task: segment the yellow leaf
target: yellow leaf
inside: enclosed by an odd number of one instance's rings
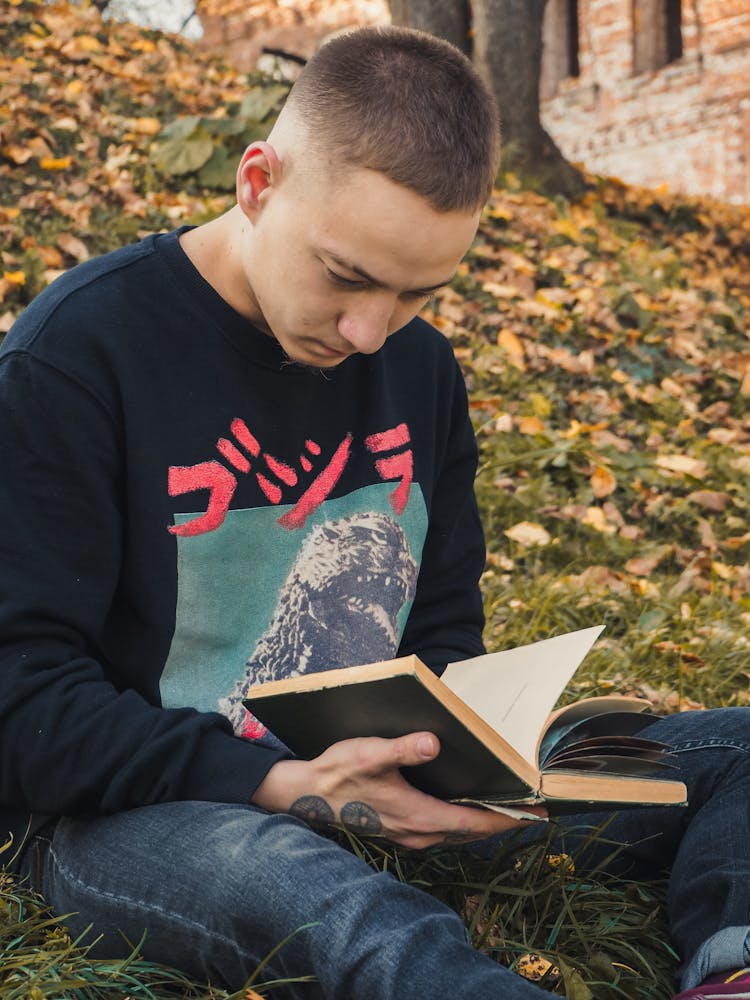
[[[20,286],[25,285],[26,280],[25,271],[19,270],[17,271],[3,271],[3,278],[12,284]]]
[[[572,220],[563,218],[554,221],[551,227],[553,231],[563,235],[575,243],[581,241],[581,232]]]
[[[156,46],[151,40],[143,38],[138,38],[130,43],[130,47],[135,50],[145,53],[151,53],[156,51]]]
[[[529,953],[520,957],[515,966],[515,971],[521,976],[533,982],[538,982],[548,974],[553,977],[559,976],[559,969],[548,960],[538,953]]]
[[[561,304],[552,296],[547,294],[545,290],[537,291],[535,298],[538,302],[553,309],[561,309]]]
[[[601,499],[613,493],[617,487],[617,480],[613,473],[605,466],[597,465],[591,477],[591,483],[594,495],[597,499]]]
[[[85,90],[84,83],[79,79],[74,79],[67,84],[63,93],[66,100],[71,100],[76,98]]]
[[[713,572],[722,579],[726,580],[731,578],[734,572],[733,568],[719,561],[712,561],[711,567]]]
[[[67,170],[72,164],[72,157],[68,156],[56,158],[54,157],[45,156],[40,159],[39,164],[42,169],[50,171]]]
[[[510,221],[514,218],[514,214],[512,210],[506,206],[499,204],[490,204],[485,211],[485,215],[489,218],[505,221]]]
[[[498,346],[505,350],[512,365],[521,372],[525,372],[526,368],[524,347],[521,341],[513,331],[507,328],[502,328],[498,334],[497,339]]]
[[[657,599],[660,595],[660,590],[656,584],[646,579],[639,578],[633,581],[632,587],[635,593],[651,599]]]
[[[531,403],[534,415],[543,419],[550,416],[552,409],[552,404],[547,396],[536,392],[532,392],[529,397]]]
[[[605,534],[611,534],[615,532],[615,526],[608,521],[603,510],[598,507],[592,506],[587,508],[584,516],[581,522]]]
[[[143,135],[154,135],[158,134],[162,127],[159,119],[152,117],[140,117],[135,119],[131,122],[131,126],[136,133]]]
[[[525,547],[541,546],[549,544],[551,540],[551,536],[542,525],[534,522],[522,521],[505,530],[504,534],[513,541]]]
[[[95,52],[101,50],[101,45],[98,39],[92,35],[82,34],[83,35],[76,36],[73,42],[77,50],[87,52]]]

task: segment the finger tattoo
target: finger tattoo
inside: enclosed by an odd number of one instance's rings
[[[378,812],[372,807],[362,801],[353,801],[347,803],[342,807],[340,815],[341,824],[347,829],[353,832],[374,835],[379,834],[382,830],[382,823]]]
[[[320,796],[306,795],[298,798],[289,809],[289,813],[312,826],[322,826],[332,824],[335,820],[334,811],[326,800]]]

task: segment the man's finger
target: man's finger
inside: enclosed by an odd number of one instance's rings
[[[416,732],[390,741],[390,752],[394,765],[399,767],[406,766],[414,766],[425,763],[437,757],[440,751],[440,744],[438,739],[434,734],[427,732]]]

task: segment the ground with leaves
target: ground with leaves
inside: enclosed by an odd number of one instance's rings
[[[589,194],[577,202],[543,200],[508,175],[494,194],[483,217],[479,238],[453,285],[436,296],[425,313],[450,339],[466,374],[480,448],[479,495],[490,551],[484,578],[490,648],[512,645],[603,621],[608,629],[567,693],[637,692],[664,712],[704,705],[747,705],[750,699],[750,570],[750,420],[746,414],[750,387],[750,210],[593,180]],[[162,228],[209,219],[231,204],[231,159],[244,142],[266,132],[285,93],[276,81],[249,80],[207,59],[179,38],[103,22],[93,7],[10,0],[0,8],[0,333],[51,279],[77,262]],[[355,843],[369,863],[429,889],[464,915],[477,945],[555,993],[574,999],[668,998],[675,957],[668,946],[657,886],[624,885],[586,874],[548,845],[471,861],[460,853],[416,856]],[[229,994],[185,981],[136,959],[123,968],[88,962],[31,898],[5,877],[0,884],[0,991],[4,997],[157,998],[172,996],[225,1000]]]

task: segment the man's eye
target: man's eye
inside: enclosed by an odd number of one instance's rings
[[[350,288],[357,288],[364,287],[366,283],[360,280],[348,278],[338,273],[327,267],[326,270],[328,276],[331,281],[340,286]]]

